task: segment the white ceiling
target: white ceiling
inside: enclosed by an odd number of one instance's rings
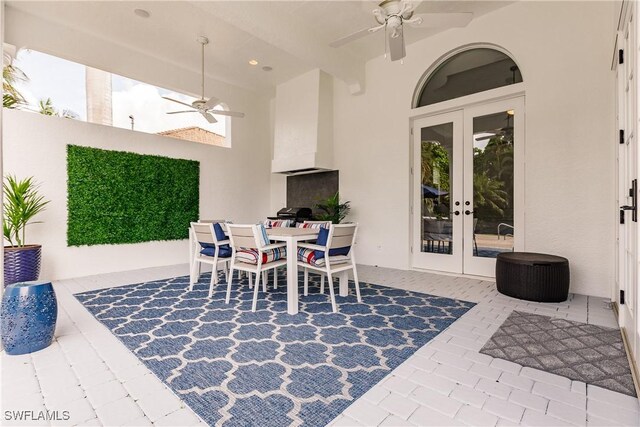
[[[365,61],[384,53],[384,34],[379,32],[337,49],[327,46],[333,40],[375,24],[371,12],[377,5],[376,1],[301,1],[216,1],[210,2],[188,1],[83,1],[7,1],[8,7],[72,28],[79,33],[85,32],[98,38],[122,45],[151,56],[199,72],[200,66],[200,53],[196,38],[200,35],[206,35],[211,42],[206,49],[206,72],[209,77],[254,90],[272,90],[275,85],[313,68],[319,68],[351,84],[363,81]],[[511,3],[506,1],[422,1],[417,8],[417,12],[472,12],[475,18]],[[434,30],[412,28],[405,32],[405,40],[409,44],[434,34]],[[143,20],[132,12],[137,7],[151,12],[151,17]],[[273,72],[264,72],[261,68],[264,64],[273,67]],[[249,66],[248,61],[255,58],[259,61],[259,66]]]

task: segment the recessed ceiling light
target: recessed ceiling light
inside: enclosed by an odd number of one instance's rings
[[[150,13],[149,11],[142,9],[135,9],[134,12],[135,15],[142,18],[149,18],[151,14]]]
[[[258,65],[258,61],[254,59],[250,59],[252,60],[249,60],[249,64],[253,66]]]
[[[263,71],[268,72],[273,70],[274,69],[270,66],[263,66],[262,69]]]

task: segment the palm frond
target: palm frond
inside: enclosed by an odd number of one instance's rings
[[[340,203],[339,191],[336,194],[317,204],[316,208],[323,212],[318,217],[319,220],[330,221],[335,224],[341,223],[347,216],[350,210],[350,202],[348,201]]]
[[[12,65],[3,66],[3,108],[17,108],[27,104],[26,100],[16,87],[16,84],[22,82],[27,82],[28,78],[24,72],[17,67]]]
[[[35,183],[33,177],[29,177],[19,181],[15,176],[7,175],[3,183],[4,201],[3,236],[13,245],[20,246],[24,246],[25,242],[26,226],[30,224],[34,223],[33,218],[44,210],[49,201],[45,200],[43,196],[38,193],[39,189],[39,185]]]

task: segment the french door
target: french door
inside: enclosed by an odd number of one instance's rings
[[[492,277],[495,273],[495,259],[500,252],[522,249],[522,217],[523,195],[521,190],[523,179],[523,168],[519,166],[524,136],[524,101],[522,96],[510,99],[462,108],[458,110],[414,120],[412,129],[414,150],[412,172],[413,194],[412,217],[412,262],[414,267],[450,272]]]
[[[413,238],[412,251],[414,267],[453,272],[462,274],[463,222],[462,208],[463,192],[463,135],[464,129],[463,110],[452,112],[415,120],[413,126],[414,151],[413,180]]]
[[[618,38],[618,48],[624,51],[624,59],[617,67],[617,118],[619,128],[622,132],[623,139],[619,145],[618,158],[618,201],[620,207],[618,233],[618,266],[616,275],[618,294],[614,297],[618,305],[619,323],[626,337],[635,364],[640,366],[640,334],[638,308],[639,299],[638,292],[638,234],[640,230],[638,226],[638,149],[637,134],[638,106],[638,88],[635,77],[637,40],[637,25],[634,20],[635,2],[630,2],[625,9]]]

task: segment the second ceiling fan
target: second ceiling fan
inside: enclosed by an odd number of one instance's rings
[[[378,25],[370,28],[365,28],[334,41],[329,45],[336,48],[383,29],[385,30],[385,37],[391,61],[400,60],[406,56],[403,28],[404,24],[422,28],[442,28],[465,27],[473,18],[473,13],[436,13],[414,14],[415,4],[409,1],[397,0],[385,0],[379,4],[379,8],[372,11]]]
[[[201,98],[194,101],[190,104],[169,97],[163,96],[162,98],[192,108],[188,110],[167,112],[167,114],[199,113],[210,123],[216,123],[217,121],[213,114],[218,115],[237,117],[241,118],[245,116],[245,113],[222,110],[214,110],[214,107],[219,104],[220,100],[215,97],[211,97],[206,101],[204,97],[204,48],[209,42],[208,37],[200,36],[197,41],[201,44],[202,54],[202,65],[201,72],[202,76],[201,83]]]

